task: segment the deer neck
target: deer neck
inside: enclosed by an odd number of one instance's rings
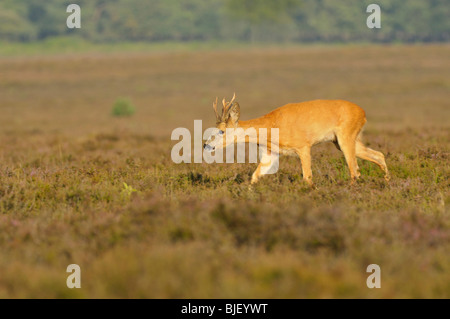
[[[264,117],[262,117],[258,118],[244,121],[238,121],[238,127],[243,128],[244,130],[248,128],[253,128],[257,130],[255,131],[259,131],[260,128],[264,128],[269,129],[271,126],[268,120]]]
[[[246,138],[246,142],[251,142],[255,143],[259,145],[267,145],[267,143],[270,143],[271,137],[271,131],[272,123],[265,117],[258,118],[244,121],[238,121],[238,128],[241,128],[245,130],[250,129],[254,129],[256,132],[256,139],[252,139]],[[266,133],[262,136],[260,136],[260,129],[265,129]]]

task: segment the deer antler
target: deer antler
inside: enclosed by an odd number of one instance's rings
[[[225,105],[225,102],[224,104],[225,98],[223,101],[224,106],[223,113],[224,118],[227,118],[231,110],[231,108],[234,103],[236,98],[236,95],[235,92],[231,101]]]
[[[225,120],[229,114],[231,107],[234,103],[236,98],[236,96],[235,92],[231,101],[227,103],[224,97],[222,101],[223,106],[222,110],[222,114],[220,116],[217,110],[217,107],[218,99],[216,96],[216,100],[213,104],[213,106],[215,113],[216,117],[216,121],[219,122]]]
[[[216,118],[216,122],[220,122],[221,118],[221,117],[218,113],[217,108],[218,98],[217,96],[215,102],[213,102],[213,108],[215,112]]]
[[[222,101],[223,107],[222,115],[224,116],[227,115],[230,110],[232,105],[233,105],[234,101],[236,98],[236,92],[235,94],[234,92],[233,97],[230,102],[226,103],[225,100],[225,98],[224,97]]]

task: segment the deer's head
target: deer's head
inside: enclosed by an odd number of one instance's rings
[[[236,95],[234,94],[230,102],[226,102],[225,97],[222,101],[223,106],[221,114],[217,109],[218,97],[213,104],[213,108],[215,112],[216,122],[216,126],[217,130],[210,136],[204,145],[204,149],[211,152],[215,150],[216,147],[225,147],[225,140],[226,142],[225,134],[228,127],[233,129],[238,127],[238,122],[240,115],[240,107],[236,101]]]

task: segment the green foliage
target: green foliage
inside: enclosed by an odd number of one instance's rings
[[[123,187],[121,194],[123,199],[129,200],[131,198],[132,194],[137,192],[137,190],[132,187],[133,186],[126,184],[128,183],[123,182],[124,189]]]
[[[35,29],[31,21],[27,20],[19,11],[3,7],[0,3],[0,39],[18,41],[26,41],[35,38]]]
[[[418,41],[448,41],[450,37],[450,8],[445,0],[432,0],[428,1],[416,0],[403,1],[393,0],[378,0],[382,13],[382,29],[372,30],[367,28],[366,23],[367,16],[366,7],[374,1],[335,0],[151,0],[147,1],[135,0],[108,1],[100,0],[80,0],[76,2],[82,7],[82,29],[73,30],[66,28],[66,8],[70,1],[64,0],[53,0],[45,1],[25,0],[21,1],[3,0],[0,4],[0,40],[19,41],[29,41],[42,40],[49,37],[73,35],[95,42],[140,41],[221,41],[228,40],[277,42],[284,41],[321,41],[325,42],[368,41],[388,42],[397,41],[413,42]]]
[[[129,99],[123,98],[119,98],[121,99],[117,99],[113,106],[112,113],[113,116],[120,117],[125,117],[133,115],[135,112],[135,107]]]
[[[230,14],[248,21],[253,24],[261,24],[269,22],[281,22],[285,19],[289,19],[293,9],[297,8],[300,3],[300,0],[261,0],[257,1],[251,0],[229,0],[226,2],[227,8]]]

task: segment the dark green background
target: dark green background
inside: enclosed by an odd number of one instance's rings
[[[0,0],[0,40],[26,42],[37,41],[56,36],[77,36],[93,42],[146,41],[158,42],[165,41],[227,41],[250,42],[411,42],[448,41],[450,37],[450,7],[447,0],[319,0],[124,0]],[[78,30],[69,30],[66,26],[66,6],[71,3],[79,4],[82,9],[82,28]],[[369,15],[365,10],[370,3],[380,4],[382,12],[382,29],[367,29],[366,20]]]

